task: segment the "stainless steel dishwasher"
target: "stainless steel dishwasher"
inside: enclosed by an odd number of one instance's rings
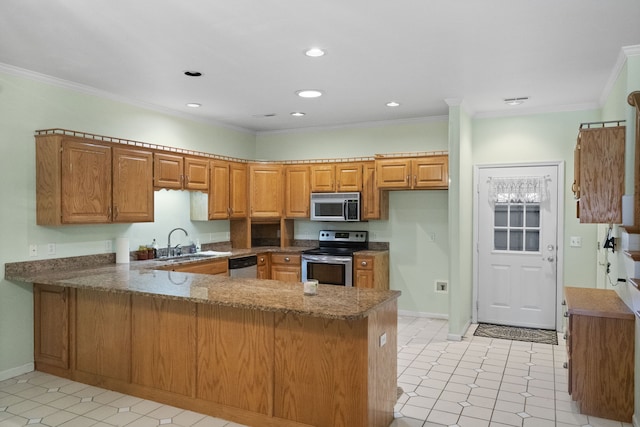
[[[249,255],[235,258],[229,258],[228,266],[230,277],[235,278],[257,278],[257,255]]]

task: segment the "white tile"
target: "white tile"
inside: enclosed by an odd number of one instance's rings
[[[404,415],[403,416],[416,419],[425,420],[429,414],[431,410],[427,408],[405,404],[400,412]]]
[[[456,423],[459,419],[459,415],[447,412],[435,410],[432,410],[428,417],[427,416],[427,421],[434,423],[445,425],[452,425]]]
[[[468,407],[464,407],[461,415],[463,416],[480,419],[490,421],[493,411],[494,410],[473,405]]]
[[[498,410],[494,410],[491,417],[491,424],[493,427],[494,423],[500,423],[505,425],[514,426],[522,426],[522,418],[513,412],[504,411]]]

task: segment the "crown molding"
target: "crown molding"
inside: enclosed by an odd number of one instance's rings
[[[353,123],[331,126],[321,126],[279,130],[259,131],[256,132],[257,135],[290,134],[312,132],[317,131],[326,131],[346,129],[367,128],[385,127],[388,126],[409,124],[426,123],[430,123],[448,121],[448,115],[439,115],[437,116],[420,117],[414,118],[389,120],[385,120]]]
[[[615,64],[604,87],[599,100],[599,106],[603,107],[611,93],[612,89],[619,77],[629,57],[640,55],[640,45],[634,45],[630,46],[626,46],[621,48]]]
[[[590,110],[599,109],[600,105],[595,102],[593,103],[575,104],[555,106],[528,108],[519,108],[517,110],[503,110],[483,112],[476,114],[472,117],[481,119],[486,118],[493,118],[510,117],[552,113],[569,112]]]
[[[102,90],[89,86],[76,83],[37,72],[25,69],[0,62],[0,73],[2,73],[35,81],[57,87],[118,102],[172,116],[188,120],[216,126],[244,133],[255,135],[255,131],[219,122],[214,120],[201,118],[177,110],[156,106],[158,105],[143,102]]]

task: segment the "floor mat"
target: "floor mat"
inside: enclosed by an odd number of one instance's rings
[[[557,335],[557,331],[538,329],[526,328],[500,325],[479,323],[474,333],[474,336],[531,342],[546,344],[558,345]]]

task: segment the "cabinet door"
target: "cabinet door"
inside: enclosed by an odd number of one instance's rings
[[[336,190],[340,192],[361,192],[363,188],[362,169],[362,163],[337,163],[335,166],[336,186]]]
[[[368,270],[359,270],[359,269],[355,271],[355,287],[360,288],[370,288],[368,289],[374,288],[374,281],[373,272]]]
[[[285,166],[285,217],[290,218],[309,218],[310,195],[309,176],[309,166]]]
[[[300,269],[299,267],[279,265],[273,264],[271,268],[271,279],[286,282],[300,282]]]
[[[319,165],[312,165],[310,170],[311,172],[310,179],[311,177],[311,192],[335,192],[335,169],[333,164],[321,164]]]
[[[375,160],[377,181],[378,188],[399,189],[403,189],[410,188],[411,161],[407,159],[380,159]]]
[[[69,369],[69,289],[62,287],[34,284],[34,357],[37,369],[40,363],[65,369]]]
[[[388,219],[388,191],[382,191],[377,187],[376,178],[376,170],[374,162],[366,162],[363,166],[363,188],[361,196],[362,205],[361,206],[361,220],[380,219]]]
[[[182,156],[162,153],[154,153],[154,187],[158,188],[175,189],[182,189],[184,178],[183,174],[184,168],[184,160]]]
[[[62,163],[62,223],[107,223],[111,221],[112,194],[112,178],[111,147],[71,140],[64,140],[63,144]]]
[[[113,222],[152,222],[154,218],[153,162],[153,156],[151,152],[139,150],[114,147],[113,152]]]
[[[231,163],[229,172],[230,176],[230,184],[229,188],[230,196],[230,218],[246,218],[248,215],[248,188],[247,165],[239,163]]]
[[[448,172],[448,156],[431,156],[412,160],[412,169],[413,180],[412,187],[418,189],[426,188],[437,189],[447,189],[449,177]]]
[[[229,163],[222,161],[212,161],[210,165],[210,182],[208,204],[208,217],[210,220],[223,219],[227,219],[229,216],[229,203],[230,199],[229,182]]]
[[[250,201],[251,217],[256,218],[280,218],[282,211],[282,200],[283,196],[282,177],[282,165],[258,164],[252,164],[249,169],[250,181]]]
[[[184,188],[191,190],[207,191],[209,187],[209,161],[202,158],[184,157]]]
[[[257,279],[271,279],[270,272],[270,261],[268,253],[262,253],[257,255]]]

